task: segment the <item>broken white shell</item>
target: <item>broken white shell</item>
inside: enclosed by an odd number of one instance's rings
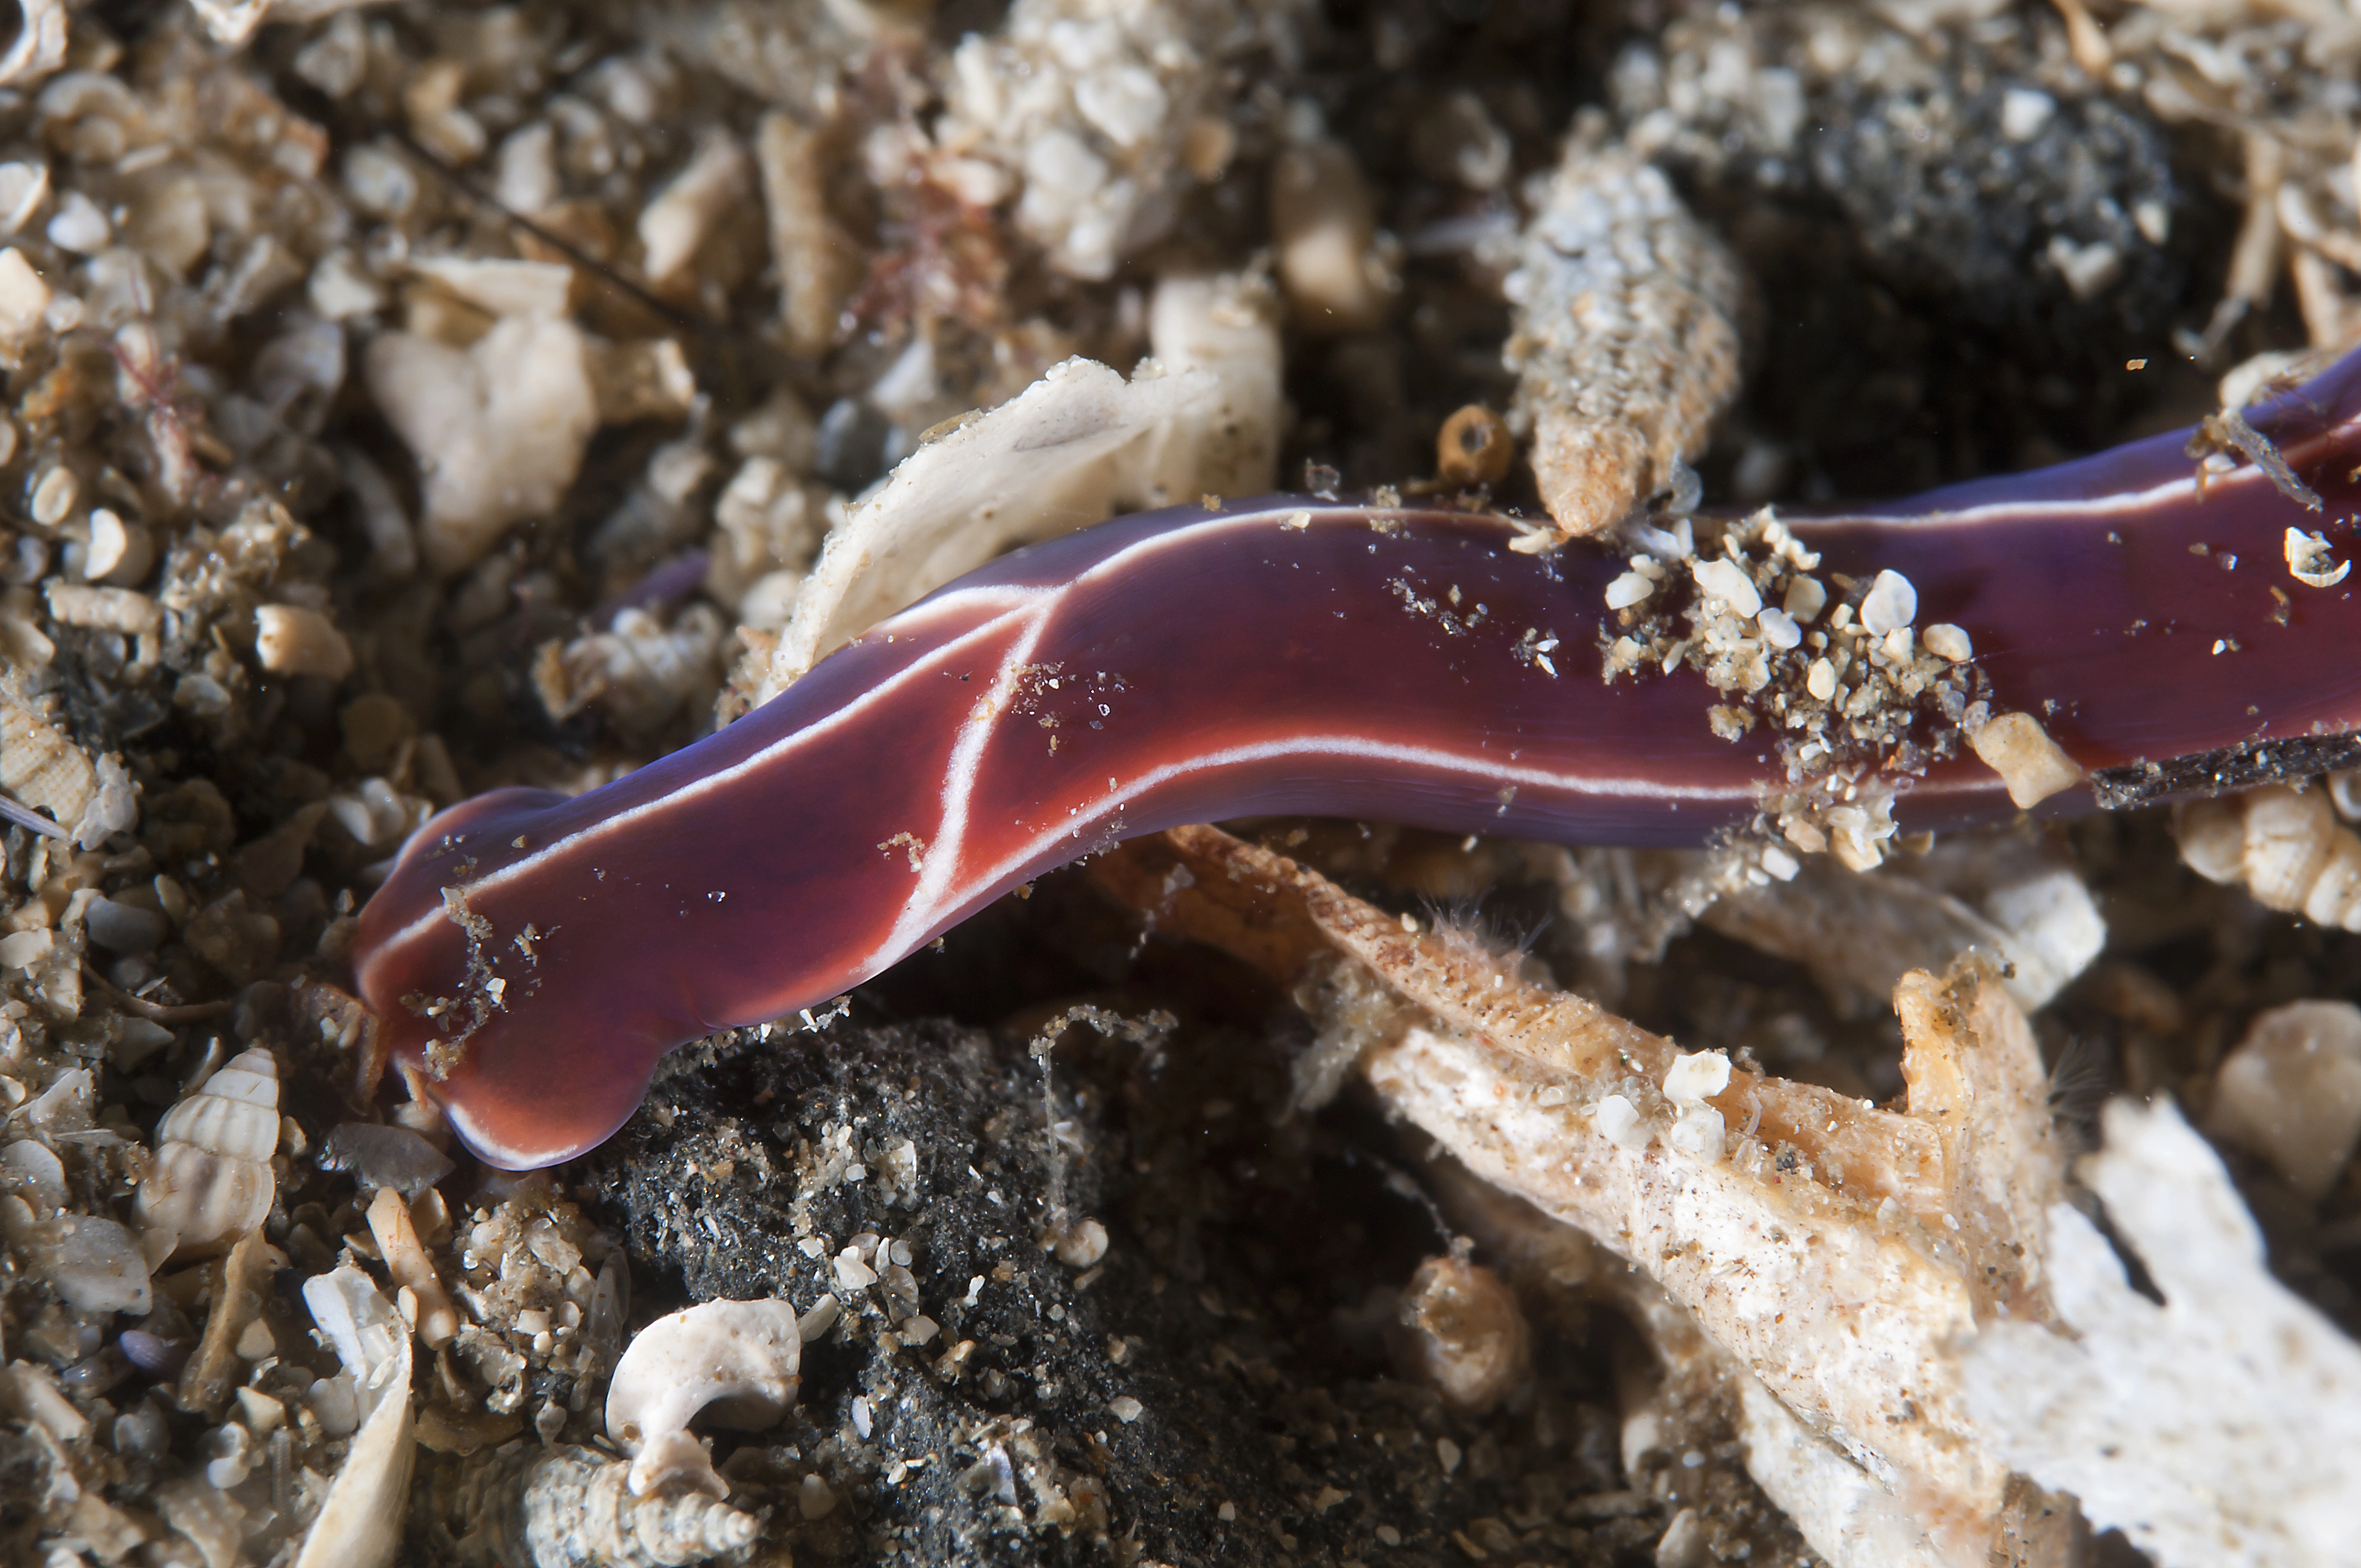
[[[2328,541],[2319,532],[2288,527],[2284,532],[2283,552],[2290,575],[2307,586],[2323,588],[2334,587],[2342,582],[2351,570],[2352,562],[2336,562]]]
[[[642,1496],[669,1482],[726,1497],[728,1489],[686,1427],[702,1411],[719,1423],[749,1430],[763,1428],[784,1417],[796,1397],[802,1337],[795,1307],[785,1300],[711,1301],[667,1315],[641,1331],[625,1349],[609,1385],[604,1417],[609,1437],[634,1460],[629,1478],[631,1493]]]
[[[278,1071],[270,1052],[258,1048],[242,1052],[168,1112],[156,1129],[157,1162],[141,1185],[135,1210],[150,1260],[212,1250],[258,1224],[271,1208],[276,1179],[269,1159],[280,1137]]]
[[[0,83],[26,86],[52,72],[64,62],[68,41],[67,7],[62,0],[25,0],[17,7],[16,34],[0,55]]]
[[[390,1561],[401,1539],[401,1520],[415,1456],[411,1392],[412,1356],[409,1326],[363,1272],[347,1264],[305,1281],[302,1293],[315,1322],[335,1344],[366,1416],[302,1547],[294,1568],[381,1568]]]

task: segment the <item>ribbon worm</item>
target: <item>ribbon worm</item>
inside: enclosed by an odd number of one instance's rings
[[[467,1143],[492,1164],[522,1168],[569,1157],[604,1140],[636,1108],[660,1055],[716,1028],[773,1019],[840,994],[1032,876],[1125,838],[1180,823],[1275,812],[1333,815],[1569,841],[1692,845],[1739,821],[1784,777],[1768,731],[1719,740],[1705,717],[1719,696],[1691,670],[1638,682],[1600,680],[1604,589],[1625,563],[1575,548],[1543,557],[1510,551],[1513,525],[1490,516],[1280,499],[1126,517],[1009,556],[944,588],[836,652],[778,698],[697,744],[580,797],[509,789],[462,803],[416,834],[360,918],[358,987]],[[2340,528],[2361,491],[2361,355],[2251,417],[2301,484],[2251,462],[2200,464],[2176,433],[2061,466],[1790,526],[1831,576],[1901,572],[1917,587],[1919,620],[1965,627],[1998,710],[2035,713],[2109,804],[2346,759],[2361,718],[2361,583],[2311,587],[2288,571],[2287,529]],[[1902,801],[1915,821],[1956,821],[2010,809],[1997,776],[1965,755],[1934,763]]]

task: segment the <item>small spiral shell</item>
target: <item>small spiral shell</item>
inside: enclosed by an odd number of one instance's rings
[[[280,1135],[277,1063],[269,1051],[257,1048],[242,1052],[170,1109],[156,1128],[156,1162],[140,1187],[136,1210],[151,1257],[200,1255],[217,1248],[261,1222],[271,1207],[276,1181],[269,1159]]]
[[[2245,885],[2256,901],[2272,909],[2298,912],[2323,926],[2361,931],[2361,839],[2339,824],[2327,789],[2275,784],[2237,795],[2184,803],[2175,810],[2174,829],[2185,863],[2210,881]]]
[[[479,1534],[470,1540],[478,1556],[515,1568],[678,1568],[744,1548],[756,1538],[762,1521],[701,1493],[636,1497],[628,1487],[627,1464],[583,1446],[561,1445],[544,1452],[520,1446],[484,1476]]]

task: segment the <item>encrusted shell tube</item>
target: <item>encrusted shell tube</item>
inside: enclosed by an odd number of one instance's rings
[[[480,1531],[467,1541],[470,1560],[500,1563],[511,1568],[678,1568],[741,1549],[752,1541],[760,1530],[760,1519],[700,1493],[642,1497],[631,1495],[626,1474],[629,1466],[585,1447],[562,1444],[544,1453],[519,1445],[496,1464],[487,1479]]]
[[[243,1051],[169,1111],[156,1128],[156,1164],[140,1186],[136,1212],[151,1260],[211,1252],[258,1223],[269,1212],[275,1194],[275,1177],[269,1160],[280,1136],[278,1069],[269,1051],[255,1048]]]
[[[1739,383],[1738,270],[1725,248],[1686,213],[1661,171],[1627,153],[1575,147],[1569,148],[1525,235],[1508,291],[1518,313],[1504,357],[1520,378],[1512,419],[1530,432],[1531,458],[1541,496],[1558,530],[1520,548],[1540,548],[1605,529],[1650,495],[1677,488],[1683,466],[1703,451],[1712,421],[1730,401]]]

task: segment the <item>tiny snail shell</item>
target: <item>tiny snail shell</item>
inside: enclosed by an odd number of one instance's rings
[[[739,1552],[760,1533],[760,1519],[700,1493],[645,1497],[633,1496],[624,1476],[630,1466],[588,1448],[563,1443],[546,1451],[523,1447],[497,1460],[479,1485],[480,1509],[489,1528],[468,1536],[495,1549],[498,1561],[516,1568],[674,1568]]]
[[[796,1399],[802,1338],[796,1310],[785,1299],[709,1301],[658,1319],[638,1333],[624,1351],[611,1379],[604,1411],[609,1436],[633,1459],[629,1479],[631,1493],[643,1496],[665,1485],[727,1496],[728,1485],[711,1469],[702,1446],[686,1431],[687,1422],[702,1410],[722,1424],[751,1430],[766,1427],[783,1417]]]
[[[2256,901],[2274,910],[2299,911],[2320,925],[2361,931],[2361,839],[2338,823],[2328,789],[2271,784],[2237,795],[2187,802],[2176,808],[2173,828],[2185,862],[2201,875],[2219,883],[2243,883]]]
[[[170,1109],[157,1126],[155,1165],[141,1185],[137,1203],[137,1219],[150,1259],[209,1254],[259,1223],[271,1208],[276,1181],[269,1159],[280,1135],[278,1069],[270,1052],[257,1048],[242,1052]]]

